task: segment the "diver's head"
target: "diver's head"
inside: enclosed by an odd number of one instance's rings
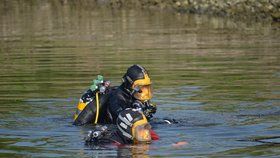
[[[121,134],[126,138],[134,142],[135,143],[150,143],[151,141],[151,132],[150,134],[151,127],[143,113],[135,109],[127,108],[129,109],[126,109],[121,112],[120,113],[117,119],[117,126]]]
[[[126,73],[123,77],[123,82],[125,86],[125,88],[129,90],[134,97],[136,99],[142,101],[146,101],[151,99],[152,97],[151,80],[148,73],[146,69],[139,65],[134,65],[130,67],[129,67]]]

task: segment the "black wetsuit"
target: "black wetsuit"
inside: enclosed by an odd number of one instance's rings
[[[116,118],[117,118],[120,112],[127,108],[133,108],[132,106],[135,99],[130,95],[128,90],[125,89],[123,83],[122,85],[118,87],[115,91],[112,92],[107,103],[108,111],[111,115],[114,123],[116,122]]]
[[[122,84],[122,85],[112,92],[107,103],[108,113],[112,114],[111,115],[112,121],[115,123],[118,116],[120,112],[127,108],[141,108],[141,109],[148,120],[149,120],[154,116],[152,115],[156,112],[156,108],[155,106],[151,106],[150,102],[148,101],[144,103],[140,102],[140,101],[135,99],[130,93],[128,89],[126,89],[124,84]]]
[[[156,111],[156,107],[151,105],[148,101],[144,103],[142,103],[134,98],[130,93],[125,87],[123,83],[121,86],[117,87],[111,87],[105,95],[102,95],[99,100],[100,102],[100,112],[99,116],[98,123],[105,124],[117,123],[116,122],[116,120],[120,112],[127,108],[141,108],[141,109],[148,120],[150,120],[153,116],[153,115]],[[96,106],[95,93],[89,89],[86,93],[85,92],[81,98],[81,100],[85,103],[89,102],[88,103],[85,109],[84,109],[76,120],[75,119],[73,125],[81,125],[93,123],[95,119]]]

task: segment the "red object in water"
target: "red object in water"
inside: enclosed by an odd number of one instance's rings
[[[151,133],[151,139],[154,140],[159,140],[159,137],[154,130],[151,129],[150,131]]]

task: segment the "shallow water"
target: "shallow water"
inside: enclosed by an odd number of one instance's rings
[[[280,155],[280,145],[254,141],[254,138],[280,136],[280,89],[279,85],[280,71],[280,34],[279,27],[268,24],[246,24],[218,18],[211,18],[203,16],[185,15],[176,15],[169,13],[128,10],[113,10],[109,8],[101,8],[89,3],[73,3],[66,1],[62,4],[58,1],[1,1],[0,6],[0,84],[0,157],[110,157],[135,155],[150,157],[156,156],[169,157],[203,156],[212,157],[236,156],[251,157],[255,156],[266,157],[276,157]],[[127,67],[135,63],[140,64],[147,68],[151,75],[155,92],[153,101],[158,104],[158,111],[155,117],[159,119],[166,118],[175,118],[179,124],[155,124],[154,129],[162,138],[148,146],[135,146],[120,148],[112,146],[89,147],[84,145],[83,138],[91,127],[76,127],[72,125],[72,116],[75,110],[75,105],[83,92],[89,87],[91,80],[95,78],[97,74],[102,74],[115,85],[120,84],[121,78]],[[172,144],[185,140],[188,144],[176,147]],[[265,140],[279,143],[279,139],[265,139]]]

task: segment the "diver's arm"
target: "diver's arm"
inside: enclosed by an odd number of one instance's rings
[[[151,115],[156,113],[157,109],[157,108],[156,104],[152,103],[149,101],[147,103],[147,112]]]
[[[120,112],[124,110],[122,109],[125,109],[125,105],[127,104],[125,99],[122,96],[118,95],[113,95],[111,99],[110,97],[110,100],[109,109],[111,116],[112,114],[113,122],[115,122]]]
[[[155,104],[150,103],[150,101],[147,101],[143,103],[137,100],[132,104],[132,108],[138,109],[142,109],[141,110],[148,120],[150,120],[156,112],[157,108]]]

